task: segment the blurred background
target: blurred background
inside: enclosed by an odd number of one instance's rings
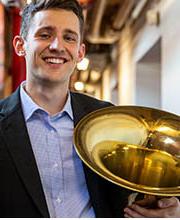
[[[118,105],[134,105],[147,106],[161,109],[180,114],[180,32],[180,0],[79,0],[83,8],[85,19],[85,27],[84,40],[87,50],[85,59],[77,65],[77,68],[71,77],[70,88],[71,90],[85,93],[100,99],[106,100]],[[11,94],[25,78],[25,63],[23,58],[17,57],[14,52],[12,46],[12,40],[15,35],[19,33],[19,29],[21,20],[21,9],[26,2],[23,0],[1,0],[0,7],[0,98],[3,98]]]

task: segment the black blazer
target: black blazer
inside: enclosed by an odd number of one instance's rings
[[[19,89],[9,97],[0,102],[0,178],[0,217],[49,217],[49,214],[36,162],[33,153],[24,118],[20,101]],[[123,209],[126,204],[129,191],[121,188],[101,178],[84,165],[85,176],[91,201],[96,215],[96,217],[123,217]],[[110,106],[112,104],[97,100],[88,96],[76,93],[71,93],[74,118],[75,126],[82,117],[91,112],[98,109]]]

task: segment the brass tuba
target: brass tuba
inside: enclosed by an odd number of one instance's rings
[[[166,196],[180,196],[180,116],[170,113],[152,108],[132,106],[114,106],[95,111],[84,117],[78,124],[75,129],[74,136],[74,142],[76,151],[83,162],[91,169],[102,177],[113,183],[131,190],[149,195]]]

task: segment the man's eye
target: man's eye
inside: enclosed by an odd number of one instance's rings
[[[43,33],[39,35],[41,39],[46,39],[50,38],[50,34]]]
[[[69,35],[65,36],[64,35],[65,40],[71,42],[76,42],[76,37],[72,36],[67,36]]]

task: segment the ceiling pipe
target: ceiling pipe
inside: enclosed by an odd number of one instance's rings
[[[87,41],[93,44],[112,44],[119,40],[120,32],[112,32],[111,35],[101,36],[100,35],[100,30],[103,17],[103,15],[107,7],[107,0],[96,0],[95,3],[94,7],[92,24],[90,32],[91,33],[86,36]],[[130,0],[124,0],[122,4],[119,6],[119,10],[114,21],[112,25],[112,28],[117,31],[118,30],[120,31],[123,27],[127,20],[133,20],[137,19],[143,9],[148,1],[149,0],[134,0],[128,1]]]
[[[95,4],[94,9],[92,21],[92,28],[91,32],[92,36],[96,37],[99,36],[99,33],[102,20],[106,7],[106,2],[108,1],[104,0],[97,0]]]
[[[133,20],[136,20],[139,16],[145,6],[148,2],[148,0],[140,0],[138,4],[136,6],[132,12],[131,17]]]
[[[119,36],[120,34],[116,32],[112,32],[111,34],[107,34],[104,36],[100,36],[100,32],[103,16],[105,12],[106,9],[107,11],[107,0],[97,0],[95,2],[93,14],[93,19],[92,21],[90,33],[86,36],[87,41],[93,44],[112,44],[119,40]],[[113,24],[113,29],[120,30],[121,26],[122,27],[129,15],[129,13],[134,5],[135,0],[130,0],[132,1],[126,0],[125,0],[122,5],[119,6],[119,10],[115,20]]]
[[[135,4],[135,0],[130,0],[132,1],[126,0],[125,0],[122,5],[119,6],[119,10],[114,21],[112,26],[114,30],[121,30],[121,29],[126,22],[129,17],[130,14]]]
[[[92,27],[89,34],[86,37],[87,41],[93,44],[111,44],[117,41],[119,37],[120,36],[104,36],[106,37],[100,36],[100,30],[103,17],[104,14],[106,9],[107,4],[107,0],[98,0],[95,2],[93,14]]]

